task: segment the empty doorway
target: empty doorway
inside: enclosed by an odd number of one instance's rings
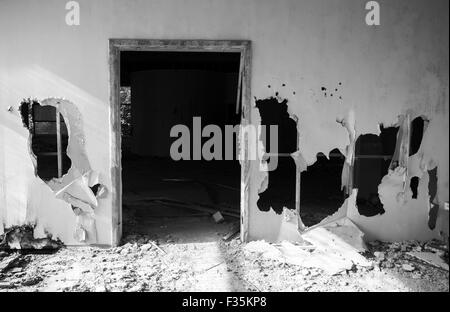
[[[249,41],[198,41],[122,40],[110,40],[112,105],[111,116],[114,127],[113,158],[119,161],[121,171],[113,170],[115,212],[112,220],[118,225],[113,230],[113,244],[118,244],[121,234],[143,234],[163,242],[186,242],[209,241],[227,235],[232,228],[241,228],[241,236],[245,241],[246,215],[246,189],[241,189],[243,170],[248,164],[244,160],[242,168],[233,149],[233,159],[225,160],[226,147],[223,139],[211,148],[215,158],[209,159],[202,154],[199,160],[195,155],[200,147],[201,152],[214,133],[205,136],[204,130],[207,125],[216,125],[224,134],[226,125],[233,126],[249,122]],[[183,135],[175,130],[180,126],[189,131],[187,144],[174,148],[174,144],[179,144]],[[181,160],[173,157],[180,151],[184,156]],[[197,127],[202,132],[198,139]]]

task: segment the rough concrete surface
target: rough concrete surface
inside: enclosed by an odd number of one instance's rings
[[[52,254],[25,254],[0,252],[0,291],[91,291],[95,292],[150,291],[315,291],[323,292],[334,291],[343,292],[390,291],[430,291],[449,292],[449,271],[418,259],[408,254],[415,251],[443,254],[445,246],[435,241],[424,243],[413,242],[391,243],[371,242],[363,256],[372,263],[370,267],[355,266],[338,274],[331,275],[318,268],[308,268],[271,257],[262,256],[260,252],[251,250],[237,238],[225,243],[220,237],[216,241],[203,243],[180,243],[171,239],[149,240],[149,236],[129,235],[119,247],[106,249],[98,247],[65,247]],[[280,246],[259,242],[274,247]]]

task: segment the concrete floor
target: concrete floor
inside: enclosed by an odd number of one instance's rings
[[[224,222],[216,223],[209,212],[203,211],[200,205],[207,205],[208,207],[228,210],[239,216],[239,200],[240,168],[239,163],[230,161],[213,162],[195,161],[176,162],[169,159],[130,156],[124,158],[122,175],[123,183],[123,227],[124,235],[133,234],[141,234],[149,236],[163,243],[176,241],[181,243],[217,241],[230,230],[239,219],[235,217],[224,215]],[[155,201],[156,197],[174,200],[181,203],[196,203],[192,207],[200,208],[200,210],[192,209]]]

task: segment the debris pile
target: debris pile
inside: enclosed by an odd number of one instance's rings
[[[34,227],[31,225],[24,225],[22,226],[16,226],[6,230],[4,234],[0,235],[0,250],[5,250],[14,249],[19,250],[42,249],[47,249],[54,250],[60,248],[63,243],[58,240],[53,240],[51,235],[48,235],[48,237],[42,238],[34,238]]]
[[[409,241],[388,243],[384,243],[377,241],[370,242],[369,245],[374,256],[374,260],[377,267],[381,269],[384,268],[391,269],[395,268],[407,272],[414,272],[420,275],[419,269],[419,265],[429,265],[444,270],[448,272],[449,268],[448,263],[448,250],[446,244],[437,240],[433,240],[425,243],[414,241]]]
[[[357,232],[346,224],[336,225],[329,226],[326,231],[311,231],[304,242],[272,244],[262,241],[257,241],[244,244],[237,238],[224,241],[220,235],[216,241],[200,243],[183,243],[171,240],[155,239],[145,235],[131,235],[124,237],[122,245],[114,248],[84,247],[64,247],[52,254],[24,254],[24,250],[18,251],[0,251],[0,291],[89,291],[100,292],[131,291],[135,292],[146,291],[445,291],[449,291],[448,251],[445,244],[435,241],[423,243],[415,242],[386,243],[382,242],[369,242],[364,250],[358,251],[362,247],[356,238],[350,245]],[[330,245],[324,239],[321,243],[313,238],[320,234],[335,239],[336,245]],[[341,242],[332,233],[344,232],[349,235]]]

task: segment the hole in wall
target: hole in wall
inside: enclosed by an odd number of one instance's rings
[[[419,181],[420,180],[419,177],[413,176],[415,177],[411,177],[410,182],[410,188],[412,193],[412,197],[413,199],[417,199],[418,195],[418,191]]]
[[[271,153],[267,158],[268,162],[276,161],[277,165],[276,169],[268,172],[268,185],[266,190],[260,194],[257,203],[258,208],[262,211],[269,211],[271,207],[276,214],[281,214],[284,208],[295,209],[296,166],[296,165],[290,154],[297,150],[297,122],[290,117],[287,108],[287,98],[280,102],[274,97],[256,100],[256,107],[258,108],[261,118],[261,125],[265,125],[262,129],[260,138],[264,145],[266,153]],[[274,125],[278,127],[278,136],[276,137],[278,144],[277,151],[273,151],[271,144],[271,139],[270,126]]]
[[[98,198],[104,197],[107,193],[106,187],[100,183],[102,179],[100,173],[92,170],[87,156],[84,149],[85,139],[83,131],[82,116],[74,104],[65,99],[47,98],[41,101],[28,98],[21,102],[19,109],[23,124],[29,131],[29,150],[35,170],[35,175],[45,181],[47,185],[55,194],[56,198],[63,200],[70,205],[77,218],[73,237],[80,242],[97,243],[94,209],[98,207]],[[69,150],[72,154],[72,160],[67,154],[69,141],[71,145]],[[69,119],[66,121],[63,115]],[[71,136],[69,140],[69,131]]]
[[[307,170],[301,173],[300,200],[300,216],[304,224],[309,227],[319,223],[326,217],[335,213],[342,205],[348,196],[341,188],[341,181],[342,171],[346,157],[337,149],[333,149],[329,154],[328,159],[324,153],[317,153],[317,159],[315,163],[307,167]]]
[[[431,170],[428,170],[429,181],[428,183],[429,203],[430,201],[429,216],[428,225],[431,230],[434,230],[436,226],[437,217],[438,215],[439,205],[434,203],[437,192],[437,185],[438,181],[437,172],[437,167],[436,167]]]
[[[356,141],[355,146],[355,157],[353,174],[354,188],[358,189],[356,204],[360,214],[369,217],[384,213],[385,211],[378,195],[378,187],[381,182],[383,177],[387,174],[392,157],[395,151],[397,133],[399,129],[398,127],[389,127],[385,128],[380,124],[380,135],[368,134],[360,135]]]
[[[57,108],[50,105],[42,105],[36,100],[27,99],[22,101],[20,105],[20,112],[24,126],[29,130],[30,136],[30,143],[32,155],[35,160],[35,171],[36,175],[46,182],[50,181],[54,178],[59,178],[68,172],[71,165],[71,161],[67,154],[67,149],[69,138],[68,132],[65,120],[61,113],[57,113]],[[58,161],[58,153],[60,154],[61,162]],[[59,116],[59,131],[58,128],[58,114]],[[58,135],[60,140],[58,144]]]
[[[409,156],[411,156],[417,153],[420,147],[423,137],[424,132],[425,122],[424,118],[419,116],[419,117],[415,118],[411,123],[411,132],[410,139]]]

